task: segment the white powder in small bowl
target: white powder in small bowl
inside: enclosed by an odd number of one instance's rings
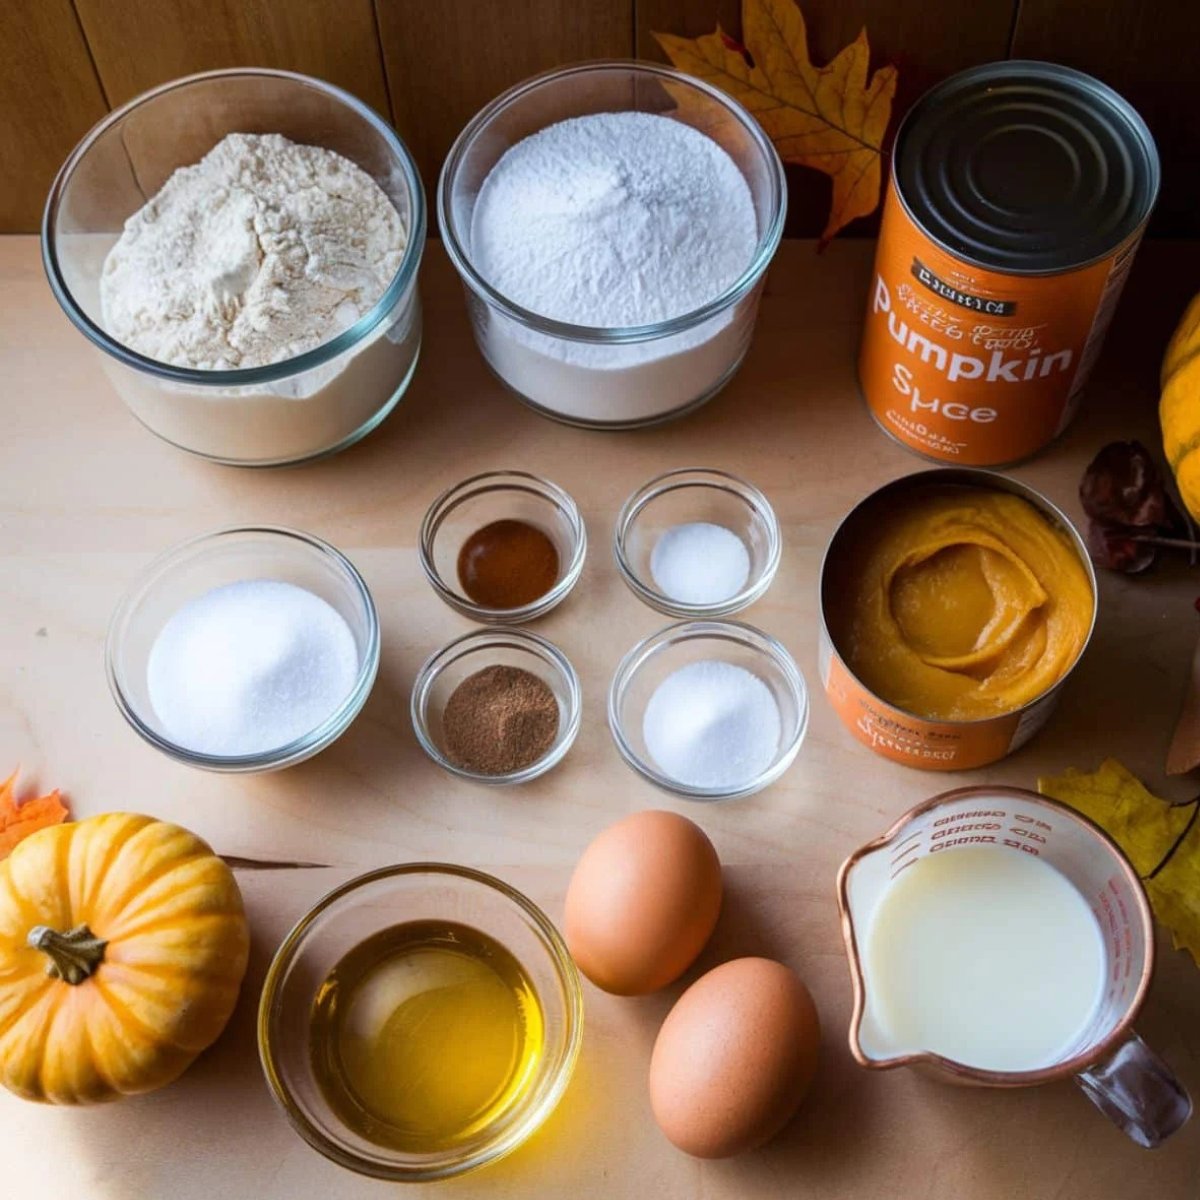
[[[166,622],[152,646],[146,668],[149,699],[166,737],[189,751],[216,756],[251,755],[275,750],[319,728],[351,694],[360,666],[355,638],[347,622],[327,601],[300,587],[278,580],[246,580],[217,587],[187,602]]]
[[[691,522],[668,528],[656,541],[650,557],[651,574],[658,589],[670,599],[690,605],[711,605],[730,600],[744,588],[750,575],[751,563],[749,551],[741,538],[726,527],[708,522]]]
[[[708,789],[734,789],[748,784],[770,767],[778,752],[782,731],[781,713],[772,691],[758,675],[734,664],[718,660],[702,660],[686,665],[665,678],[652,693],[643,715],[643,737],[649,754],[663,774],[686,786]]]

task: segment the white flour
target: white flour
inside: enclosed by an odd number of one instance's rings
[[[195,165],[177,169],[157,195],[130,217],[105,262],[100,284],[103,318],[107,331],[126,346],[157,361],[198,369],[247,368],[286,360],[328,341],[376,303],[396,274],[407,240],[404,222],[389,198],[368,174],[344,157],[325,148],[295,144],[279,135],[229,134]]]
[[[680,121],[652,114],[623,112],[575,118],[548,127],[512,146],[495,164],[480,190],[471,220],[471,257],[478,272],[506,298],[543,317],[590,327],[624,327],[651,324],[687,314],[716,298],[740,277],[754,257],[759,236],[751,191],[733,159],[712,139]],[[679,409],[714,391],[736,367],[748,345],[757,297],[756,290],[734,307],[679,335],[610,346],[547,336],[490,309],[478,335],[492,367],[518,392],[555,414],[584,422],[637,424]]]

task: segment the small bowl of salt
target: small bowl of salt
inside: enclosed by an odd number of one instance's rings
[[[118,708],[136,732],[159,751],[187,765],[219,772],[248,773],[275,770],[301,762],[327,747],[348,728],[371,692],[379,664],[380,638],[377,611],[363,578],[349,560],[334,547],[313,536],[283,527],[227,528],[177,545],[154,560],[121,600],[110,623],[106,651],[109,684]]]
[[[666,792],[690,800],[713,801],[748,796],[774,783],[794,761],[807,731],[809,712],[808,691],[802,674],[786,648],[776,638],[740,622],[697,620],[672,624],[635,645],[618,665],[608,696],[608,721],[620,756],[640,775]]]
[[[621,576],[639,599],[656,610],[672,616],[688,618],[713,618],[734,615],[760,598],[772,584],[780,562],[782,541],[778,520],[768,500],[759,489],[729,473],[713,469],[678,469],[654,478],[629,497],[618,515],[614,537],[614,556]]]

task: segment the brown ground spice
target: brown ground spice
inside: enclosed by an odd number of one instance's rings
[[[544,681],[529,671],[507,665],[496,665],[482,669],[465,679],[452,693],[443,712],[443,751],[457,765],[483,774],[498,775],[520,770],[543,756],[553,744],[559,728],[559,707],[554,693]]]

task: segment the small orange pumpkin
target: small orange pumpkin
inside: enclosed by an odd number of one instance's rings
[[[196,834],[140,814],[113,813],[42,829],[17,845],[0,867],[0,1083],[23,1098],[61,1104],[90,1103],[153,1090],[175,1080],[222,1031],[233,1011],[248,958],[248,930],[240,891],[228,866]]]
[[[1200,295],[1197,295],[1183,315],[1167,348],[1161,370],[1161,394],[1159,412],[1165,454],[1185,505],[1193,517],[1200,522]]]

